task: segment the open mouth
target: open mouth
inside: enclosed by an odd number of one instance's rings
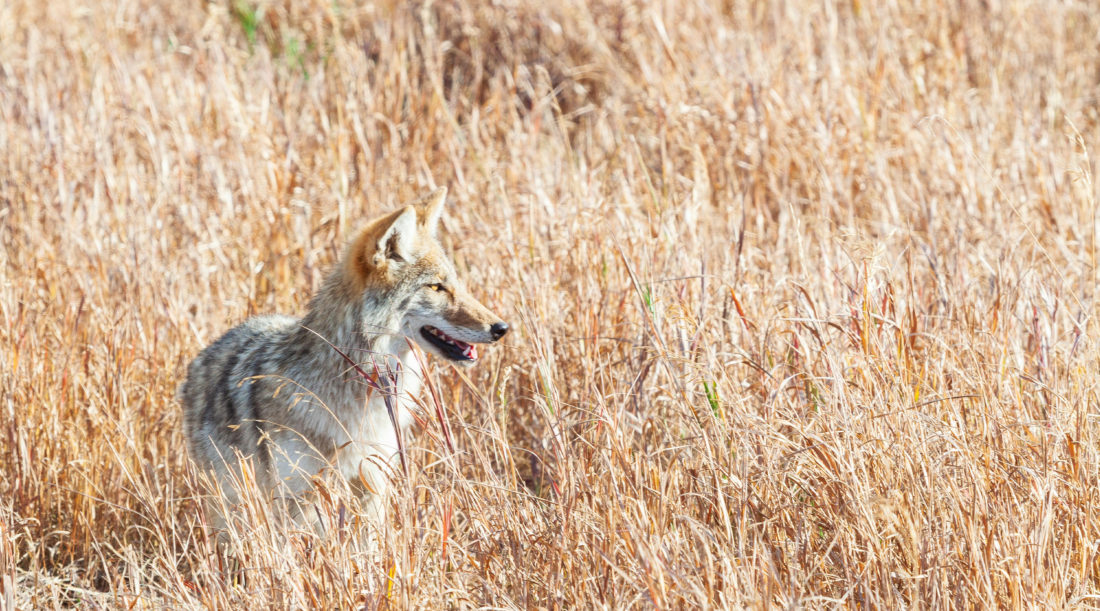
[[[456,361],[474,361],[478,359],[477,349],[475,345],[460,341],[431,326],[425,326],[421,328],[421,333],[424,337],[441,351],[446,357]]]

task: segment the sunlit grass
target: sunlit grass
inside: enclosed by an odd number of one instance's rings
[[[0,11],[0,607],[505,608],[975,607],[1061,608],[1097,605],[1100,531],[1097,502],[1097,203],[1094,158],[1100,135],[1100,11],[1075,2],[923,3],[430,3],[35,3],[15,0]],[[442,184],[453,194],[443,236],[474,293],[515,329],[471,371],[435,366],[385,525],[367,525],[345,487],[319,481],[311,524],[291,523],[266,503],[248,501],[233,514],[228,558],[210,541],[200,478],[189,469],[174,392],[191,357],[222,332],[255,312],[300,313],[358,223]]]

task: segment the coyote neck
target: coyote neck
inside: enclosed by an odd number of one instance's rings
[[[347,284],[339,273],[333,273],[311,301],[307,315],[301,320],[301,326],[289,338],[289,353],[301,355],[290,362],[287,373],[321,398],[334,410],[360,410],[369,393],[367,383],[341,353],[351,359],[373,379],[378,372],[383,387],[389,386],[386,377],[396,374],[397,387],[393,389],[400,395],[415,392],[419,385],[411,382],[419,379],[417,359],[400,329],[400,315],[391,304],[393,298],[378,289],[355,290]]]

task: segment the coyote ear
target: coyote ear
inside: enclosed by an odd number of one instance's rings
[[[437,189],[422,199],[417,205],[420,214],[421,224],[433,237],[436,234],[444,206],[447,193],[447,187],[442,187]]]
[[[382,258],[403,262],[411,260],[417,232],[416,223],[417,216],[416,211],[413,207],[407,206],[395,215],[377,243],[377,248],[374,258],[376,264],[381,262]]]

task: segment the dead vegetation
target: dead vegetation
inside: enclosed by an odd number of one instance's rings
[[[1098,471],[1096,299],[1098,221],[1094,155],[1100,135],[1100,12],[1081,2],[840,3],[463,2],[385,3],[40,3],[15,0],[0,7],[0,606],[320,608],[735,608],[747,606],[1020,608],[1097,606],[1100,520],[1094,511]],[[453,435],[453,452],[433,412],[424,413],[378,554],[354,535],[355,508],[336,490],[320,493],[325,536],[281,526],[263,507],[249,507],[240,526],[238,569],[226,568],[203,537],[198,487],[187,466],[174,391],[191,356],[221,332],[254,312],[299,312],[357,222],[442,183],[454,194],[445,237],[475,291],[516,330],[467,377],[438,367],[432,374]]]

